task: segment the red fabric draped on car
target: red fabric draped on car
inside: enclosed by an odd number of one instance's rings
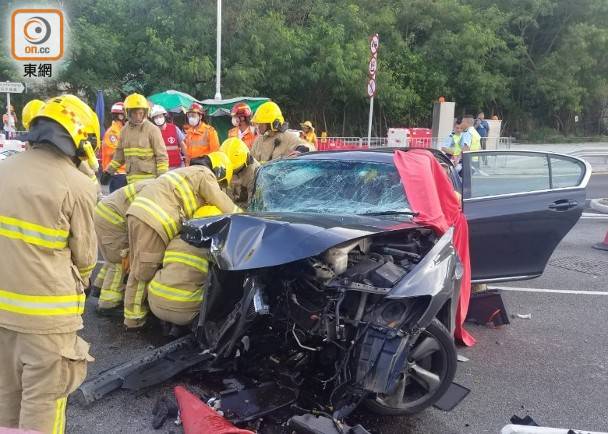
[[[471,274],[469,254],[468,224],[462,210],[460,201],[455,193],[453,185],[442,167],[431,152],[423,150],[411,150],[407,151],[396,151],[394,155],[394,162],[403,183],[407,199],[413,211],[420,213],[413,219],[417,223],[431,227],[441,236],[449,227],[454,226],[454,233],[453,244],[464,267],[464,271],[456,316],[455,338],[468,346],[474,345],[476,341],[464,328],[463,324],[467,314],[471,289]]]

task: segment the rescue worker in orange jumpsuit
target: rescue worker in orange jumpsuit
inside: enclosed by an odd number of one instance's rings
[[[186,149],[186,166],[190,165],[190,161],[195,158],[200,157],[219,150],[219,139],[216,130],[211,126],[204,122],[205,113],[203,107],[199,104],[195,102],[191,106],[187,112],[188,123],[190,126],[186,133],[185,143]]]
[[[98,202],[95,211],[94,222],[100,251],[105,262],[104,266],[100,272],[102,275],[96,283],[100,290],[97,311],[101,314],[111,315],[123,304],[124,290],[124,280],[127,271],[125,265],[129,250],[126,212],[136,196],[145,186],[153,182],[153,180],[144,180],[128,185],[115,191]]]
[[[249,105],[241,102],[234,105],[231,111],[232,123],[234,127],[228,131],[228,138],[235,137],[240,139],[251,149],[253,143],[257,137],[256,129],[251,124],[252,111]]]
[[[169,243],[164,253],[162,264],[162,268],[158,270],[148,285],[148,303],[153,314],[161,320],[179,326],[189,325],[198,314],[206,289],[206,280],[208,272],[208,249],[193,246],[184,241],[177,235]],[[193,218],[203,218],[222,214],[216,206],[206,205],[201,207],[194,213]]]
[[[241,211],[220,188],[219,182],[229,183],[232,176],[232,168],[228,157],[220,152],[214,152],[205,156],[191,160],[191,166],[171,170],[147,186],[139,193],[127,211],[127,223],[128,227],[130,272],[125,292],[124,323],[127,328],[137,328],[144,325],[147,313],[146,300],[148,283],[162,264],[163,255],[170,241],[179,234],[183,220],[192,218],[195,211],[202,205],[209,204],[216,206],[224,213],[232,213]]]
[[[27,138],[31,149],[4,161],[0,174],[0,227],[0,282],[0,348],[0,426],[49,433],[63,433],[66,425],[65,415],[67,396],[79,386],[86,376],[87,362],[93,360],[88,353],[89,345],[75,333],[83,327],[82,318],[85,302],[84,290],[97,259],[97,247],[93,223],[93,215],[96,198],[95,186],[76,168],[81,160],[96,158],[87,131],[94,130],[99,144],[99,126],[87,125],[89,119],[93,119],[94,112],[76,97],[59,96],[48,100],[32,120]]]
[[[242,140],[233,137],[226,140],[221,144],[220,151],[226,154],[230,160],[233,167],[233,175],[232,180],[228,186],[227,191],[228,196],[233,200],[236,205],[243,209],[247,209],[251,200],[255,181],[255,177],[261,164],[253,158],[248,147]]]
[[[153,179],[168,171],[168,157],[165,145],[160,130],[151,123],[147,118],[149,107],[148,102],[144,96],[134,93],[125,98],[124,107],[127,112],[128,121],[121,131],[119,142],[114,156],[102,178],[103,184],[125,163],[127,183],[131,183],[146,179]]]
[[[101,162],[102,170],[107,171],[119,142],[120,137],[120,133],[125,123],[124,102],[115,102],[111,108],[112,124],[105,132],[101,148]],[[117,169],[115,173],[110,180],[109,187],[110,193],[126,185],[126,174],[124,165]]]
[[[160,130],[167,150],[169,161],[169,168],[171,169],[183,166],[183,161],[182,154],[186,155],[185,139],[185,135],[178,126],[172,123],[168,123],[166,118],[167,112],[161,105],[154,105],[151,111],[150,116],[153,122]]]
[[[253,116],[252,121],[260,134],[254,142],[252,146],[251,153],[254,158],[262,164],[269,161],[286,157],[290,155],[305,152],[316,150],[315,146],[286,131],[288,126],[278,105],[271,100],[260,105]]]

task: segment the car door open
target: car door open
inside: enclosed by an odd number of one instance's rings
[[[468,219],[470,234],[470,253],[473,282],[485,282],[529,279],[541,275],[551,255],[558,244],[579,219],[585,205],[586,194],[585,189],[591,174],[591,167],[584,161],[573,157],[544,152],[522,151],[482,151],[464,153],[462,166],[464,211]]]

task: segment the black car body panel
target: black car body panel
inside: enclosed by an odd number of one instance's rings
[[[420,227],[414,223],[377,217],[355,216],[342,216],[300,213],[257,213],[253,214],[239,214],[188,221],[182,231],[182,239],[197,245],[208,245],[217,264],[223,270],[245,270],[277,266],[318,255],[336,245],[381,232],[389,232]]]

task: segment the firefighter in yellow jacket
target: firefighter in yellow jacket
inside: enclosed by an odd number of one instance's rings
[[[301,139],[296,135],[286,131],[288,126],[278,105],[271,101],[267,101],[259,106],[252,119],[260,134],[253,143],[251,153],[256,160],[262,163],[276,159],[283,158],[296,153],[302,152],[315,151],[316,149],[314,145]]]
[[[204,296],[206,280],[208,272],[208,249],[192,246],[177,236],[171,240],[164,253],[162,268],[158,270],[148,286],[148,300],[150,308],[153,314],[160,319],[179,326],[189,325],[198,313]],[[199,208],[194,214],[193,218],[202,218],[218,215],[222,213],[216,206],[206,205]]]
[[[121,306],[123,302],[124,292],[124,279],[127,271],[123,263],[127,257],[129,248],[127,226],[126,212],[138,193],[147,185],[153,182],[153,180],[143,180],[119,189],[102,199],[96,206],[94,219],[99,248],[105,261],[104,266],[100,272],[101,276],[96,284],[100,289],[98,305],[98,312],[103,313]]]
[[[168,171],[168,156],[165,144],[160,131],[154,124],[147,119],[149,108],[148,102],[144,96],[134,93],[125,98],[124,107],[127,113],[128,121],[121,131],[118,145],[112,159],[102,177],[102,184],[109,182],[110,177],[125,163],[127,183],[131,183],[146,179],[155,178]]]
[[[232,137],[225,140],[219,149],[226,154],[232,163],[233,169],[233,175],[232,180],[228,186],[227,191],[228,196],[233,200],[236,205],[243,209],[247,209],[251,200],[254,187],[256,173],[261,165],[251,154],[249,148],[241,139]]]
[[[224,213],[240,212],[240,210],[221,189],[219,183],[230,182],[232,175],[232,168],[228,157],[221,152],[215,152],[193,160],[190,166],[176,169],[166,173],[139,193],[127,211],[127,223],[128,227],[130,272],[125,292],[124,323],[127,328],[138,328],[144,324],[147,311],[145,304],[147,285],[162,263],[164,253],[170,241],[180,232],[183,220],[192,218],[195,211],[202,205],[209,204],[216,206]]]
[[[93,223],[95,200],[95,186],[76,168],[81,159],[95,157],[86,130],[94,129],[99,143],[99,126],[85,125],[93,111],[81,101],[61,96],[49,100],[32,119],[27,139],[31,149],[4,161],[0,174],[0,263],[0,367],[0,426],[39,431],[45,433],[63,433],[65,428],[65,410],[68,395],[78,387],[85,377],[87,361],[93,361],[88,353],[89,345],[75,334],[83,326],[82,317],[85,301],[84,288],[97,259],[97,246]]]

